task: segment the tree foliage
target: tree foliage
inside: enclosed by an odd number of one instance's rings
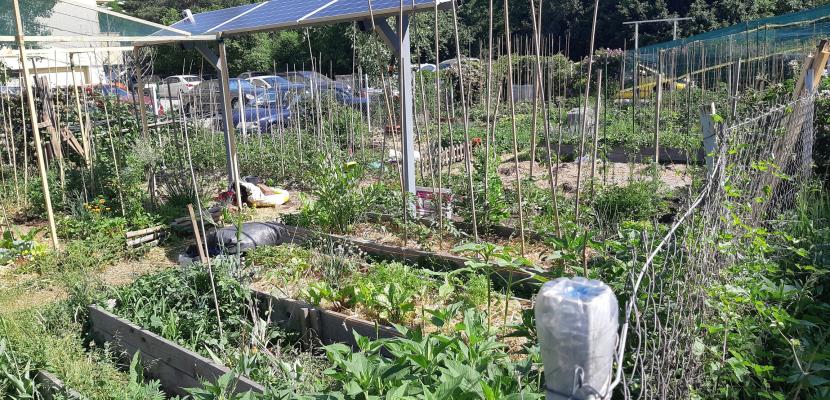
[[[343,24],[313,27],[305,30],[292,30],[241,36],[228,40],[231,74],[252,70],[309,69],[313,54],[316,69],[328,74],[350,73],[359,65],[368,72],[378,72],[393,61],[389,51],[376,36],[356,29],[354,24]],[[795,11],[826,4],[828,0],[693,0],[619,0],[615,2],[600,2],[596,48],[633,48],[633,27],[622,26],[624,21],[687,16],[695,19],[680,23],[679,32],[681,37],[727,26],[744,21]],[[542,1],[535,4],[537,13],[541,11],[542,34],[548,38],[549,48],[558,49],[575,59],[587,54],[594,2],[590,0],[564,0],[560,1]],[[465,55],[485,58],[489,29],[489,6],[492,1],[494,34],[496,40],[504,37],[504,1],[496,0],[467,0],[458,5],[459,46]],[[422,13],[413,18],[412,31],[414,62],[436,62],[435,34],[438,34],[438,60],[442,61],[455,56],[455,37],[452,12],[440,11],[437,17],[431,12]],[[170,24],[180,19],[180,11],[189,7],[194,13],[244,4],[250,0],[161,0],[153,2],[129,0],[119,7],[129,14],[155,22]],[[155,68],[161,73],[199,72],[203,64],[197,53],[177,51],[160,51]],[[526,37],[532,34],[531,0],[509,1],[512,34],[516,37]],[[672,24],[645,24],[640,27],[640,44],[644,45],[672,39]]]

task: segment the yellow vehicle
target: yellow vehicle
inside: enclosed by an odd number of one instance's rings
[[[656,94],[656,90],[657,84],[654,78],[649,77],[647,78],[642,78],[637,86],[638,90],[637,94],[639,99],[646,99],[652,97]],[[687,84],[681,81],[668,81],[662,83],[664,91],[677,90],[684,90],[687,86]],[[634,88],[628,88],[619,91],[616,98],[624,100],[633,100]]]

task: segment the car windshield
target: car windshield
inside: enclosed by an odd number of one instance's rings
[[[284,107],[288,106],[293,98],[293,95],[286,92],[282,92],[278,93],[274,91],[267,91],[269,92],[258,94],[255,98],[251,99],[247,102],[249,106],[255,106],[266,107],[264,106],[276,107],[280,106]]]
[[[231,79],[229,82],[229,89],[232,90],[239,90],[240,86],[243,90],[252,90],[255,88],[253,84],[246,80],[240,79],[236,78],[238,79]]]
[[[302,73],[304,74],[303,75],[309,79],[321,82],[332,82],[332,80],[326,76],[317,72],[307,71]]]
[[[267,83],[272,86],[290,85],[293,83],[292,82],[282,77],[278,76],[268,76],[270,77],[260,78]]]
[[[201,82],[201,78],[200,78],[196,76],[187,76],[182,78],[187,82]]]

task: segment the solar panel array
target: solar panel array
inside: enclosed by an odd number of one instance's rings
[[[197,35],[222,33],[229,34],[301,27],[321,23],[333,23],[363,19],[372,16],[386,16],[393,15],[401,11],[410,12],[448,4],[454,0],[280,0],[271,0],[265,2],[194,14],[193,21],[185,19],[171,26]]]

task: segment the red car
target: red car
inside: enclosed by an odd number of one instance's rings
[[[123,102],[131,103],[133,100],[133,94],[119,86],[111,85],[99,85],[101,86],[89,87],[86,89],[88,94],[92,95],[93,93],[116,97]],[[153,110],[153,99],[149,96],[143,96],[143,102],[150,112]],[[158,115],[161,116],[165,115],[164,108],[160,101],[157,101],[158,109]]]

